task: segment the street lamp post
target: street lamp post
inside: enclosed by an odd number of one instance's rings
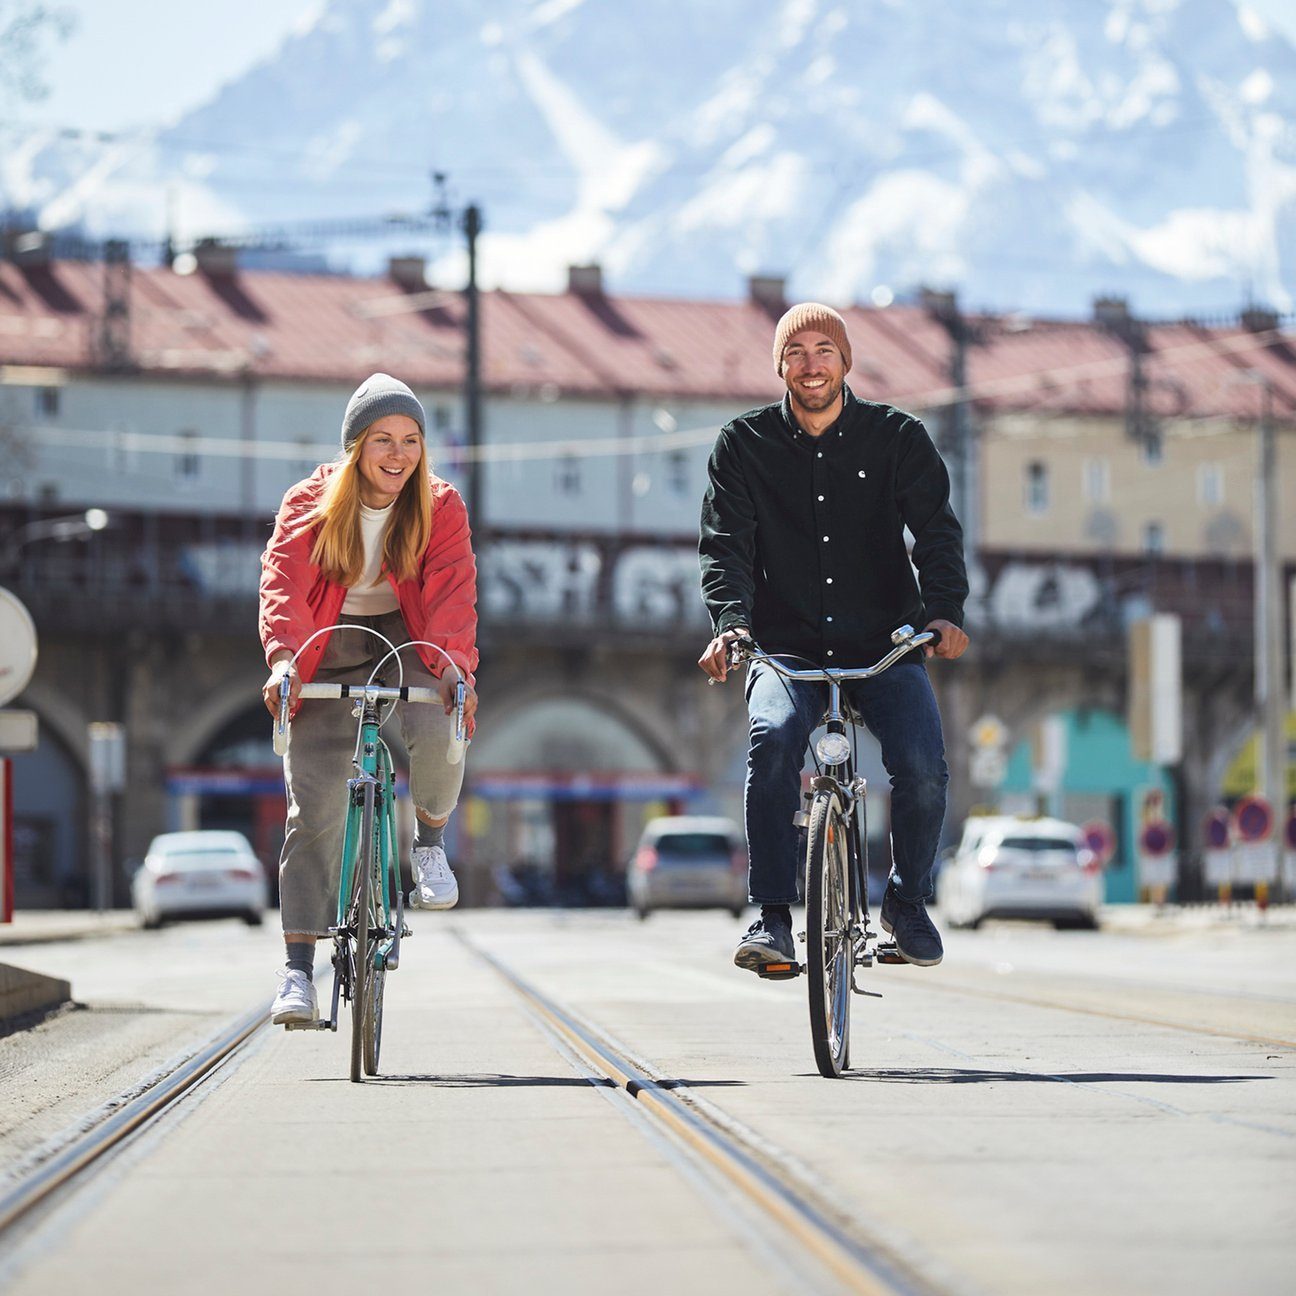
[[[21,550],[28,545],[43,540],[61,542],[85,537],[103,530],[110,524],[109,514],[101,508],[92,507],[79,514],[33,521],[16,528],[4,541],[0,553],[0,569],[7,568],[13,564]]]

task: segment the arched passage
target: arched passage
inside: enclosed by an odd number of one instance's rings
[[[566,693],[542,695],[495,708],[470,749],[468,781],[459,838],[484,896],[493,892],[506,902],[621,903],[625,862],[646,820],[661,813],[679,812],[701,794],[701,781],[695,774],[679,770],[669,753],[629,715],[603,699]]]

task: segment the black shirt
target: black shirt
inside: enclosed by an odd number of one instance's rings
[[[948,471],[920,420],[890,406],[859,400],[845,387],[843,411],[837,421],[816,439],[799,429],[788,400],[748,412],[722,428],[709,461],[709,484],[702,506],[700,549],[703,595],[716,632],[746,625],[765,652],[796,653],[820,665],[868,666],[891,648],[890,632],[906,622],[918,629],[938,617],[961,627],[968,587],[960,526],[950,506]],[[911,564],[903,536],[906,525],[914,538]]]

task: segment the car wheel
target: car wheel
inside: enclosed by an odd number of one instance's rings
[[[256,927],[263,925],[263,914],[258,911],[249,911],[243,915],[243,919],[247,926]]]
[[[146,913],[141,915],[141,927],[145,930],[158,930],[161,926],[161,919],[159,915]]]

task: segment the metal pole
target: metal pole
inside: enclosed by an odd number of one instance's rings
[[[1286,692],[1283,686],[1282,600],[1277,543],[1278,493],[1276,442],[1272,410],[1272,388],[1266,377],[1261,376],[1261,416],[1259,420],[1256,492],[1257,520],[1255,567],[1255,693],[1260,744],[1258,771],[1260,791],[1273,808],[1275,827],[1273,835],[1274,900],[1282,900],[1282,833],[1286,818]]]
[[[463,228],[467,239],[468,261],[468,277],[466,291],[466,375],[465,387],[467,464],[466,469],[466,503],[470,525],[476,530],[482,527],[480,508],[483,491],[483,465],[476,457],[481,441],[481,373],[479,297],[477,283],[477,239],[482,227],[481,210],[473,203],[464,211]]]

